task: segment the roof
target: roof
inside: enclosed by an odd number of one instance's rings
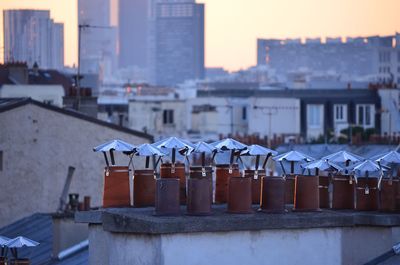
[[[45,70],[41,69],[29,69],[26,63],[22,62],[14,62],[12,63],[10,62],[5,64],[0,64],[0,86],[4,84],[16,84],[14,79],[10,78],[10,68],[15,67],[19,68],[27,73],[27,77],[26,84],[31,85],[59,85],[63,86],[65,93],[68,94],[69,89],[73,83],[72,77],[66,75],[56,70],[49,69]]]
[[[0,98],[0,113],[1,113],[17,108],[30,104],[52,111],[90,122],[102,126],[106,127],[142,138],[148,139],[149,141],[153,141],[154,137],[152,135],[124,127],[94,118],[85,114],[73,110],[60,108],[52,105],[47,104],[34,100],[30,98]]]
[[[233,214],[227,213],[225,205],[214,205],[212,207],[212,214],[204,219],[204,216],[189,216],[184,214],[175,216],[155,216],[153,208],[118,208],[76,212],[75,217],[75,222],[101,225],[100,229],[108,233],[130,233],[152,235],[193,233],[211,233],[220,232],[247,231],[281,229],[308,229],[342,227],[352,228],[351,227],[367,226],[374,230],[377,227],[398,227],[400,224],[400,216],[396,213],[363,212],[355,211],[334,211],[327,209],[322,209],[318,213],[314,212],[305,212],[291,211],[273,214],[266,214],[256,213],[258,206],[253,205],[254,214]],[[307,239],[304,239],[304,244],[307,244]]]
[[[12,238],[19,236],[23,236],[41,243],[37,247],[31,248],[24,248],[18,251],[19,256],[30,258],[31,265],[81,265],[88,264],[89,257],[88,248],[84,248],[79,252],[73,254],[65,259],[61,260],[52,259],[53,236],[52,215],[50,214],[45,214],[37,213],[17,221],[7,226],[0,229],[0,235],[3,235]]]
[[[32,84],[43,85],[62,85],[66,94],[68,94],[68,90],[72,85],[72,81],[70,78],[63,74],[55,70],[38,70],[36,74],[31,70],[29,72],[29,79],[28,83],[32,85]]]
[[[212,88],[214,88],[218,90],[223,89],[221,90],[227,89],[232,90],[230,89],[241,90],[258,89],[259,87],[259,83],[257,82],[208,82],[210,83],[205,83],[204,82],[203,87]]]
[[[40,245],[34,248],[24,248],[19,251],[19,255],[22,257],[30,257],[32,264],[43,264],[51,259],[52,249],[53,234],[52,233],[52,218],[50,215],[42,214],[33,214],[33,215],[19,220],[5,227],[0,229],[0,234],[8,237],[13,238],[19,236],[23,236],[36,241],[40,243]]]
[[[357,101],[375,102],[378,98],[376,90],[364,89],[276,89],[264,90],[254,89],[250,88],[244,89],[226,89],[204,90],[199,90],[197,93],[199,97],[247,97],[255,97],[286,98],[298,98],[303,100],[310,99],[326,100],[339,99],[357,99]]]

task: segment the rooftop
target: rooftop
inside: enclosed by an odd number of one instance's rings
[[[229,88],[225,87],[225,88],[206,90],[199,90],[196,94],[200,97],[259,97],[290,98],[328,100],[337,99],[346,99],[350,100],[356,98],[359,100],[363,100],[370,101],[378,100],[377,91],[372,89],[311,89],[275,89],[261,90],[252,88],[242,89],[237,89]],[[329,99],[325,98],[328,93],[330,95]]]
[[[0,64],[0,86],[4,84],[19,84],[42,85],[62,85],[66,93],[66,95],[73,82],[73,81],[70,77],[56,70],[52,70],[50,69],[46,70],[42,69],[28,69],[27,63],[19,62],[12,63]],[[17,76],[20,78],[13,77],[13,71],[18,68],[21,72]],[[22,79],[22,72],[27,75]]]
[[[47,104],[42,103],[29,98],[9,98],[7,99],[0,99],[0,113],[7,111],[24,106],[30,104],[52,111],[77,118],[103,126],[130,134],[147,139],[151,141],[153,140],[153,136],[145,133],[120,126],[100,120],[79,112],[73,110],[61,108]]]
[[[47,265],[79,265],[88,264],[89,254],[88,247],[85,248],[69,256],[62,260],[55,259],[52,257],[52,253],[54,234],[52,222],[52,218],[56,218],[61,217],[48,214],[36,213],[13,223],[0,229],[0,235],[6,236],[12,238],[19,236],[23,236],[38,242],[41,244],[32,249],[27,248],[23,248],[18,252],[20,257],[29,257],[32,265],[46,264]]]
[[[189,216],[184,214],[184,208],[181,209],[182,215],[178,216],[154,216],[154,208],[117,208],[84,212],[77,212],[75,215],[75,222],[98,224],[102,224],[104,231],[143,234],[159,234],[182,233],[235,231],[256,230],[281,229],[298,229],[317,228],[340,227],[370,226],[385,227],[400,226],[400,216],[396,214],[372,212],[357,212],[349,210],[338,211],[328,210],[323,210],[319,212],[291,212],[280,214],[268,214],[257,212],[255,207],[253,214],[227,214],[225,205],[213,205],[213,213],[209,216]]]

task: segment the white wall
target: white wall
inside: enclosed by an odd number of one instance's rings
[[[323,104],[307,104],[306,109],[306,114],[307,134],[307,138],[310,139],[315,139],[319,137],[324,134],[324,126],[326,122],[324,118],[326,116],[324,115],[325,109]]]
[[[156,102],[148,101],[150,102],[144,101],[134,101],[129,103],[129,108],[128,112],[129,122],[129,128],[136,130],[143,131],[143,128],[147,128],[148,132],[155,132],[162,115],[161,107],[160,103]]]
[[[92,148],[109,140],[116,139],[124,140],[133,144],[141,144],[149,140],[93,123],[42,108],[35,105],[30,104],[0,113],[0,149],[3,153],[3,168],[0,172],[0,181],[2,189],[0,193],[0,227],[19,219],[37,212],[56,212],[66,177],[69,164],[76,168],[69,193],[79,193],[82,200],[85,195],[92,196],[92,206],[100,206],[102,200],[104,159],[102,153],[93,153]],[[117,154],[117,163],[128,165],[127,157]]]
[[[0,87],[0,98],[14,98],[29,97],[33,99],[42,102],[49,101],[53,102],[51,104],[62,108],[63,102],[63,98],[65,94],[64,89],[61,85],[7,85],[7,84]]]
[[[187,100],[187,122],[190,126],[189,130],[190,129],[196,129],[197,126],[196,121],[197,117],[193,117],[192,112],[193,106],[200,105],[205,105],[207,104],[216,107],[216,113],[210,115],[206,114],[207,118],[213,118],[209,120],[201,125],[203,130],[210,133],[221,134],[225,135],[229,134],[233,131],[234,134],[239,133],[243,134],[248,133],[248,119],[243,121],[242,116],[242,108],[248,106],[248,99],[244,98],[233,98],[211,97],[199,97],[197,98],[192,98]],[[249,113],[247,113],[247,117],[249,117]],[[197,113],[195,116],[199,116]]]
[[[135,130],[142,131],[146,126],[147,132],[156,135],[173,136],[184,136],[187,129],[186,119],[185,121],[186,113],[186,103],[181,100],[171,100],[167,99],[163,101],[146,100],[130,101],[129,104],[129,127]],[[163,124],[163,110],[172,109],[174,113],[174,124]]]
[[[102,230],[102,226],[91,226],[89,234],[89,253],[91,265],[100,264],[106,265],[133,264],[178,265],[224,264],[239,265],[279,264],[284,265],[299,264],[316,265],[363,264],[371,259],[376,257],[390,249],[396,242],[400,240],[398,228],[382,227],[372,227],[296,229],[276,229],[256,231],[246,231],[203,233],[190,233],[155,235],[148,235],[120,233],[110,233]]]
[[[392,133],[400,134],[400,103],[399,101],[400,93],[398,89],[378,89],[378,93],[381,99],[382,108],[381,117],[381,130],[382,134],[394,135]]]
[[[203,135],[213,133],[217,134],[218,130],[218,112],[216,111],[206,111],[208,112],[191,113],[191,121],[190,128],[195,131],[197,131],[201,134]]]
[[[268,136],[271,132],[271,138],[275,134],[300,134],[300,100],[292,98],[258,98],[254,97],[249,99],[248,118],[249,116],[249,134],[258,133],[261,137]]]
[[[129,124],[130,128],[142,131],[145,126],[148,130],[148,132],[157,135],[175,135],[185,137],[188,131],[197,131],[203,136],[220,134],[227,135],[231,133],[248,134],[258,133],[261,137],[269,135],[269,117],[267,107],[273,107],[274,114],[271,117],[271,134],[283,134],[296,135],[300,134],[300,100],[291,98],[233,98],[211,97],[199,97],[182,100],[174,100],[166,99],[162,101],[148,100],[137,100],[129,102]],[[162,115],[164,109],[174,109],[174,116],[175,122],[174,126],[166,126],[162,124]],[[192,113],[193,107],[202,105],[210,105],[215,107],[215,111],[209,112]],[[246,117],[243,117],[243,108],[246,108]],[[253,108],[258,105],[258,109]]]
[[[161,250],[163,254],[163,264],[243,264],[250,265],[269,264],[273,265],[278,264],[321,264],[321,252],[325,257],[323,264],[328,265],[341,263],[340,251],[340,229],[330,229],[324,232],[320,229],[311,229],[309,230],[274,230],[216,233],[203,233],[186,235],[184,234],[162,236],[162,245]]]

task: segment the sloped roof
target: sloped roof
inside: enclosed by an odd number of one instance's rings
[[[73,81],[72,77],[59,71],[51,69],[37,69],[37,72],[33,69],[28,69],[27,63],[21,63],[15,62],[17,63],[12,63],[0,64],[0,86],[7,84],[16,84],[10,77],[10,69],[9,71],[10,66],[16,66],[21,68],[27,71],[28,76],[27,84],[34,85],[34,84],[41,85],[62,85],[66,94],[68,93],[69,88],[73,85]]]
[[[148,139],[149,141],[153,141],[153,136],[139,131],[134,130],[114,124],[97,119],[77,111],[66,109],[61,108],[51,105],[42,103],[38,101],[34,100],[30,98],[14,98],[6,99],[2,98],[0,101],[0,113],[4,112],[20,107],[30,104],[52,111],[54,111],[66,115],[97,124],[98,125],[106,127],[142,138]]]
[[[62,85],[64,89],[66,96],[68,93],[68,91],[70,87],[71,87],[73,82],[71,78],[55,70],[38,70],[37,74],[33,73],[33,71],[29,71],[29,77],[28,84],[52,85]]]
[[[0,229],[0,234],[6,236],[10,238],[14,238],[18,236],[23,236],[31,239],[40,243],[40,245],[36,247],[32,248],[23,248],[18,251],[19,256],[23,257],[27,257],[31,259],[31,265],[40,264],[44,264],[51,259],[52,249],[53,236],[52,227],[52,217],[47,214],[34,214],[30,216],[19,220],[5,227]]]
[[[30,259],[32,265],[87,265],[89,262],[89,252],[87,247],[62,260],[52,259],[53,233],[52,218],[51,214],[46,214],[36,213],[13,223],[0,229],[0,235],[3,235],[12,238],[19,236],[23,236],[41,243],[37,247],[31,248],[23,248],[17,252],[20,257],[26,257]]]

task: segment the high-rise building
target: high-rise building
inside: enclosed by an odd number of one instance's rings
[[[63,68],[64,64],[64,47],[63,24],[54,22],[50,17],[50,11],[46,10],[3,10],[4,28],[4,58],[5,62],[16,61],[22,61],[27,62],[30,67],[36,62],[40,67],[44,69],[48,68],[59,69]]]
[[[119,44],[119,67],[123,68],[132,67],[146,68],[148,63],[148,36],[149,14],[150,0],[119,0]]]
[[[60,68],[56,66],[64,66],[64,27],[63,23],[54,23],[53,26],[52,41],[55,45],[53,46],[51,58],[52,58],[52,64],[55,69],[56,69]]]
[[[80,46],[80,63],[82,74],[89,73],[110,74],[115,69],[116,65],[117,32],[116,28],[112,26],[111,19],[111,0],[78,0],[78,22],[80,26],[81,41]]]
[[[154,26],[150,29],[150,34],[153,35],[154,46],[148,45],[155,50],[150,52],[155,56],[151,60],[153,75],[156,85],[166,85],[173,86],[190,79],[204,78],[204,4],[196,4],[193,0],[179,1],[167,1],[154,1],[151,20]]]
[[[325,43],[322,43],[320,39],[306,39],[305,43],[288,39],[257,39],[257,65],[267,65],[276,70],[278,74],[285,74],[302,69],[306,69],[310,71],[332,71],[337,73],[356,77],[365,76],[373,76],[377,77],[379,81],[400,83],[400,68],[396,69],[395,53],[399,51],[399,46],[395,46],[397,36],[371,36],[365,37],[347,38],[345,42],[340,38],[327,38]],[[400,61],[400,52],[399,54],[399,63]]]

